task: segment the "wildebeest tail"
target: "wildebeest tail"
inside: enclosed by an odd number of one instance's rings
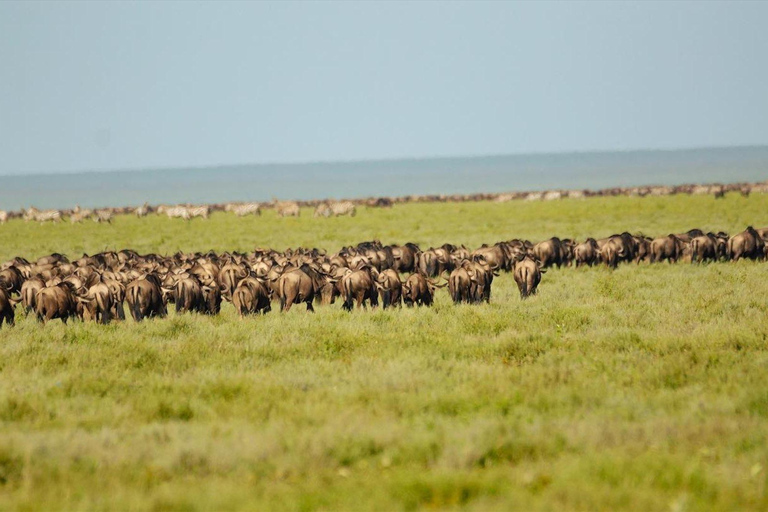
[[[526,299],[529,295],[530,290],[528,285],[530,280],[530,272],[528,268],[525,268],[524,271],[521,287],[521,296]]]
[[[130,300],[131,313],[134,319],[134,320],[138,322],[142,320],[142,313],[140,304],[139,293],[138,289],[135,288],[131,290],[131,302]]]
[[[699,243],[697,239],[695,238],[691,240],[691,263],[693,263],[696,261],[696,257],[698,250]]]
[[[450,276],[449,283],[449,289],[450,295],[454,303],[458,303],[460,300],[458,276]]]
[[[391,302],[392,294],[391,290],[387,289],[382,289],[381,294],[382,302],[385,309],[389,306],[392,305]]]
[[[180,283],[180,286],[178,286],[179,292],[178,297],[175,298],[175,309],[178,314],[182,309],[187,307],[186,300],[186,286]]]
[[[104,297],[100,295],[96,296],[97,305],[101,311],[101,324],[108,324],[111,319],[111,309],[110,305],[105,303]]]

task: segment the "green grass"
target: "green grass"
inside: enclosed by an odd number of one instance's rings
[[[614,273],[604,268],[549,270],[537,296],[522,303],[509,273],[496,278],[491,305],[454,307],[440,289],[434,309],[344,312],[334,306],[240,320],[228,304],[217,318],[187,315],[135,324],[39,324],[19,313],[16,328],[0,330],[0,509],[301,510],[407,510],[456,508],[474,510],[761,510],[768,508],[768,289],[765,263],[741,262],[737,264],[622,266]],[[16,255],[35,257],[54,251],[77,255],[113,247],[161,252],[318,246],[331,250],[367,239],[435,245],[450,242],[474,246],[503,239],[601,236],[625,230],[655,235],[695,228],[734,231],[768,224],[768,196],[729,197],[718,202],[710,197],[608,198],[538,203],[401,204],[390,210],[361,210],[356,218],[313,219],[307,210],[301,219],[245,218],[216,213],[209,222],[119,217],[113,225],[43,226],[15,221],[0,227],[0,261]]]

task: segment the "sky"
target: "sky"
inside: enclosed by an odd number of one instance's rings
[[[379,159],[413,157],[751,145],[768,144],[768,2],[336,2],[22,2],[0,1],[0,174],[17,174],[238,164]]]

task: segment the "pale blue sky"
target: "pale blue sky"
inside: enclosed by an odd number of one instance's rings
[[[159,2],[0,2],[0,174],[202,165],[430,156],[768,144],[768,2],[662,2],[443,3],[435,2],[251,2],[223,3]]]

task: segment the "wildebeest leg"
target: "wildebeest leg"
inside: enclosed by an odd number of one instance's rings
[[[307,311],[311,312],[315,312],[315,311],[312,304],[312,300],[309,300],[306,302],[307,306]]]

